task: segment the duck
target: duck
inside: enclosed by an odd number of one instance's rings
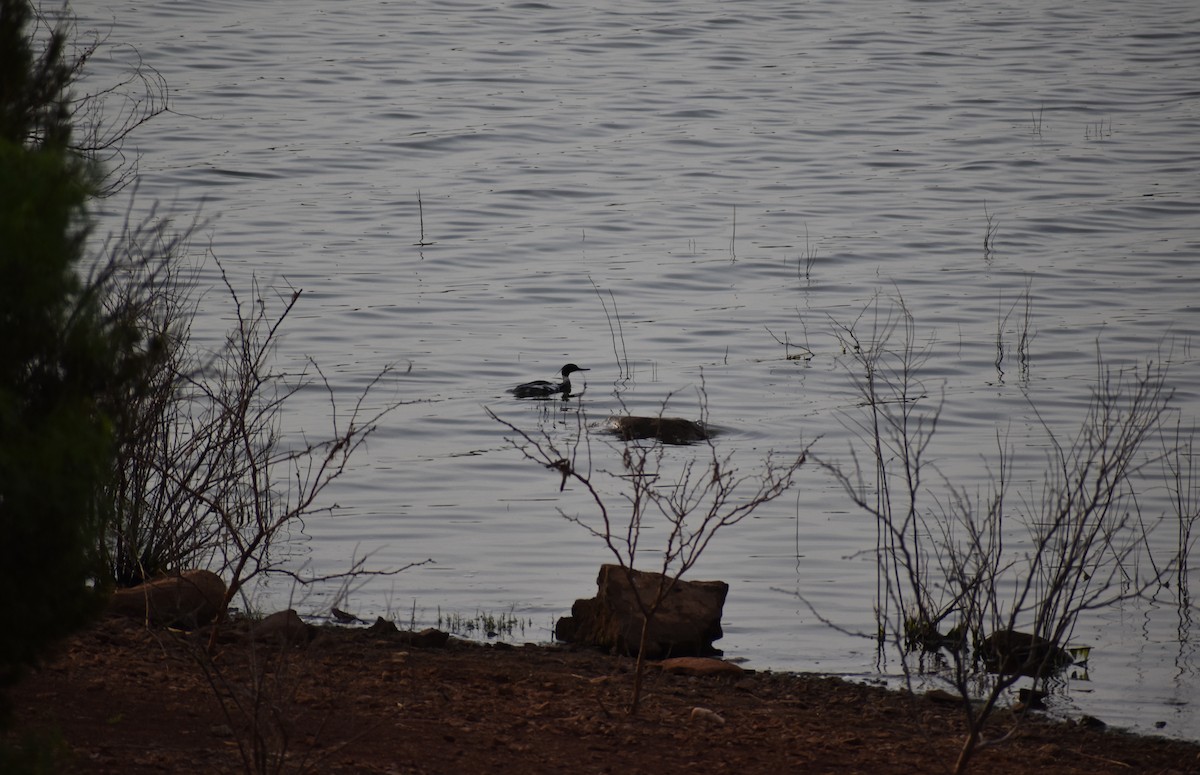
[[[559,372],[563,378],[561,383],[543,380],[539,380],[521,384],[507,391],[512,393],[518,398],[550,398],[561,393],[564,398],[570,397],[572,387],[569,379],[569,375],[576,372],[587,371],[591,369],[580,367],[573,363],[568,363],[562,367]]]

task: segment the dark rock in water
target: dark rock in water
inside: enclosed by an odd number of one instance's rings
[[[1037,677],[1052,675],[1064,669],[1073,662],[1070,654],[1052,642],[1035,635],[1011,630],[1002,630],[987,636],[980,645],[978,651],[988,671],[997,674]]]
[[[331,607],[331,615],[337,623],[342,624],[364,623],[366,622],[355,615],[335,607]]]
[[[670,417],[614,416],[606,421],[605,427],[624,440],[629,440],[655,438],[667,444],[686,444],[708,439],[712,433],[701,424],[684,418]]]
[[[159,578],[134,587],[117,590],[110,599],[108,609],[111,614],[142,619],[156,625],[193,628],[213,622],[222,611],[227,589],[222,579],[216,574],[206,570],[187,570],[178,575]]]
[[[1046,691],[1038,690],[1030,688],[1020,688],[1018,692],[1018,702],[1022,707],[1034,710],[1047,710],[1046,701],[1049,695]]]
[[[314,634],[313,628],[301,619],[293,608],[271,614],[252,626],[249,635],[254,641],[272,640],[284,643],[304,644],[310,641]]]
[[[382,617],[377,617],[375,623],[368,627],[365,631],[375,634],[393,634],[399,632],[394,622],[387,620]]]
[[[728,585],[720,581],[684,581],[680,580],[667,594],[651,621],[648,633],[646,657],[654,659],[666,657],[720,655],[711,643],[723,636],[720,623]],[[644,620],[627,572],[618,565],[602,565],[598,579],[598,593],[595,598],[576,600],[571,616],[560,619],[556,627],[556,637],[562,641],[597,647],[627,655],[637,655]],[[660,583],[667,580],[660,574],[633,570],[629,572],[641,598],[647,605],[653,601]]]

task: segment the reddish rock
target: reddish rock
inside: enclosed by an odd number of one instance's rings
[[[193,628],[210,623],[220,615],[226,594],[226,585],[218,575],[206,570],[187,570],[178,575],[159,578],[134,587],[117,590],[110,599],[108,610],[115,615],[139,618],[160,626],[179,626]]]
[[[653,601],[660,584],[667,580],[660,574],[633,570],[629,572],[617,565],[602,565],[598,579],[598,593],[595,598],[577,600],[572,608],[572,615],[558,620],[555,637],[563,641],[606,649],[619,654],[637,655],[644,619],[629,577],[647,606]],[[722,653],[711,645],[723,635],[720,623],[728,585],[721,581],[681,581],[675,583],[651,619],[647,641],[646,657],[653,659],[680,656],[708,656]]]
[[[701,657],[680,657],[665,659],[660,663],[660,667],[666,672],[682,675],[697,676],[739,676],[745,673],[744,669],[737,665],[720,659]]]

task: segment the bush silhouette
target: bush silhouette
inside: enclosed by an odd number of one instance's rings
[[[96,606],[95,560],[103,505],[98,494],[110,471],[113,448],[112,426],[101,407],[101,399],[123,381],[122,371],[136,343],[108,322],[83,268],[89,226],[87,206],[100,178],[95,163],[72,149],[68,88],[75,69],[64,60],[65,34],[61,28],[42,34],[40,53],[34,51],[30,4],[22,0],[0,0],[0,491],[0,606],[8,622],[0,634],[0,692],[7,688],[49,643],[78,627]]]

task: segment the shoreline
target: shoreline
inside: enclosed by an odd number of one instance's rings
[[[229,624],[207,669],[197,654],[204,635],[145,628],[136,622],[108,617],[65,641],[11,691],[15,722],[8,739],[58,732],[71,753],[65,771],[85,773],[142,773],[169,771],[240,771],[255,730],[263,748],[281,752],[286,769],[335,773],[366,772],[445,773],[498,771],[765,773],[782,771],[904,773],[952,770],[962,741],[961,707],[936,695],[915,695],[827,675],[759,671],[702,676],[676,675],[653,665],[648,671],[642,711],[634,718],[622,711],[632,685],[633,660],[556,646],[484,644],[450,638],[442,647],[423,648],[401,634],[333,626],[315,627],[300,646],[248,639],[244,623]],[[1200,744],[1027,716],[1008,741],[977,752],[971,771],[994,773],[1200,773]],[[270,713],[256,721],[243,711],[255,697]],[[991,734],[1000,734],[1016,718],[1006,710]]]

